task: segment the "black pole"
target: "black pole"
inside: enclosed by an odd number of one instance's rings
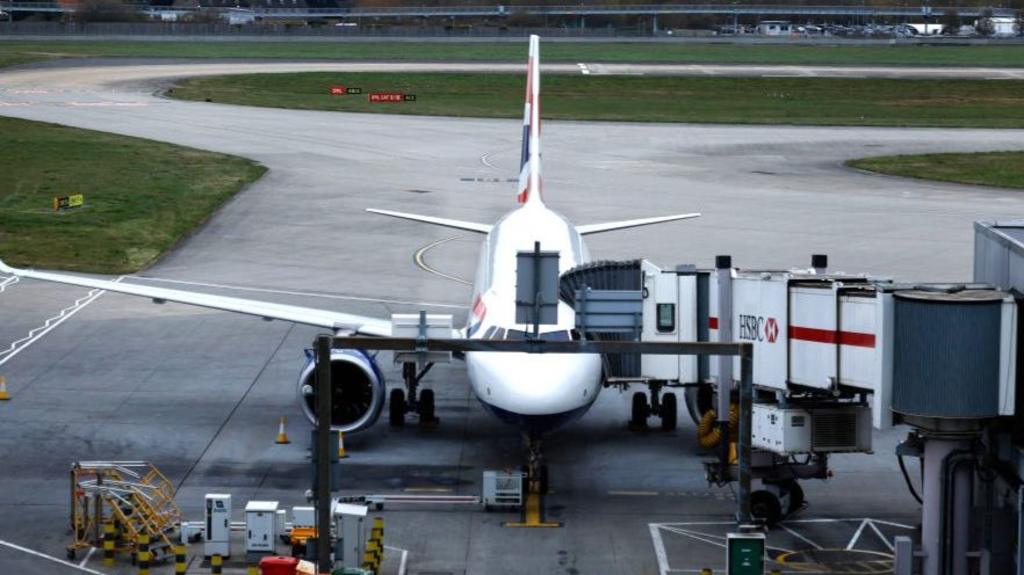
[[[317,400],[316,472],[317,476],[317,552],[318,574],[331,574],[332,566],[330,558],[331,496],[330,474],[331,460],[331,365],[330,361],[332,337],[328,335],[319,335],[316,340]]]
[[[753,344],[745,344],[740,355],[741,374],[740,381],[739,398],[740,416],[738,446],[739,496],[738,522],[745,523],[752,520],[750,501],[751,489],[752,423],[753,383],[752,379],[754,350]]]

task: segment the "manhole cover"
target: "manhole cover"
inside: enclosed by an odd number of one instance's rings
[[[893,572],[893,559],[892,555],[880,552],[851,549],[812,549],[781,554],[774,559],[777,563],[785,565],[787,570],[798,572],[812,572],[827,573],[837,575],[887,574]]]

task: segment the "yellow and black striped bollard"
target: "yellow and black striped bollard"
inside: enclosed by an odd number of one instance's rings
[[[106,567],[113,567],[115,555],[114,549],[115,543],[115,537],[114,524],[109,521],[104,524],[103,547],[103,565]]]
[[[150,575],[150,568],[151,554],[149,550],[150,537],[147,533],[143,533],[138,536],[138,540],[137,544],[138,548],[137,558],[139,571],[139,575]]]
[[[174,547],[175,559],[175,575],[183,575],[186,573],[187,565],[187,545],[177,545]]]
[[[223,557],[218,554],[214,554],[211,558],[210,565],[211,563],[211,574],[218,575],[222,573],[223,565]]]
[[[376,574],[379,568],[378,559],[378,544],[376,540],[371,538],[367,543],[364,555],[364,563],[363,568]]]
[[[260,575],[260,569],[258,565],[256,565],[250,564],[247,568],[247,575]]]

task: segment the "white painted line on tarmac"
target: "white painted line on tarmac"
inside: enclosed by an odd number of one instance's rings
[[[249,287],[227,284],[168,279],[145,276],[131,276],[130,279],[169,283],[184,285],[260,293],[267,293],[307,297],[376,303],[424,306],[464,309],[464,305],[449,304],[404,300],[343,295],[326,293]]]
[[[8,287],[18,283],[20,279],[19,276],[10,276],[0,281],[0,293],[3,293],[6,289]]]
[[[885,536],[876,525],[874,521],[869,521],[868,524],[882,542],[891,552],[895,552],[894,546],[889,542]]]
[[[93,575],[106,575],[104,573],[69,562],[55,557],[2,540],[0,540],[0,546],[4,546],[14,550],[18,551],[43,559],[54,562],[79,571]]]
[[[90,548],[83,560],[79,563],[79,567],[85,567],[85,566],[96,550],[96,547],[90,547]]]
[[[408,550],[384,545],[384,549],[389,549],[393,551],[399,551],[401,555],[400,563],[398,571],[398,575],[405,575],[407,568]]]
[[[869,522],[868,518],[861,521],[861,522],[858,528],[851,539],[846,548],[848,550],[852,550],[858,541],[864,529]]]
[[[0,351],[0,367],[9,361],[67,320],[96,300],[106,292],[102,290],[91,290],[86,296],[77,300],[71,305],[61,310],[59,314],[46,320],[43,325],[30,331],[26,337],[12,342],[6,350]],[[126,277],[120,276],[113,282],[118,283]]]
[[[659,524],[649,524],[649,528],[654,547],[659,569],[659,575],[667,575],[670,569],[668,560],[660,530]]]
[[[577,63],[578,68],[579,66],[580,72],[584,75],[589,75],[591,72],[588,67],[585,63]]]
[[[778,525],[787,532],[808,544],[817,549],[823,549],[823,547],[801,534],[786,526],[783,522]]]

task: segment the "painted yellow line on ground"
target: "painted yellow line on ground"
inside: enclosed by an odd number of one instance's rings
[[[410,492],[443,493],[448,493],[452,492],[452,488],[438,487],[409,487],[402,490],[405,492]]]
[[[414,254],[414,261],[417,266],[427,272],[468,286],[472,285],[472,283],[462,278],[441,272],[427,265],[424,260],[424,256],[426,252],[440,245],[463,237],[462,235],[458,235],[436,241],[421,248]]]

